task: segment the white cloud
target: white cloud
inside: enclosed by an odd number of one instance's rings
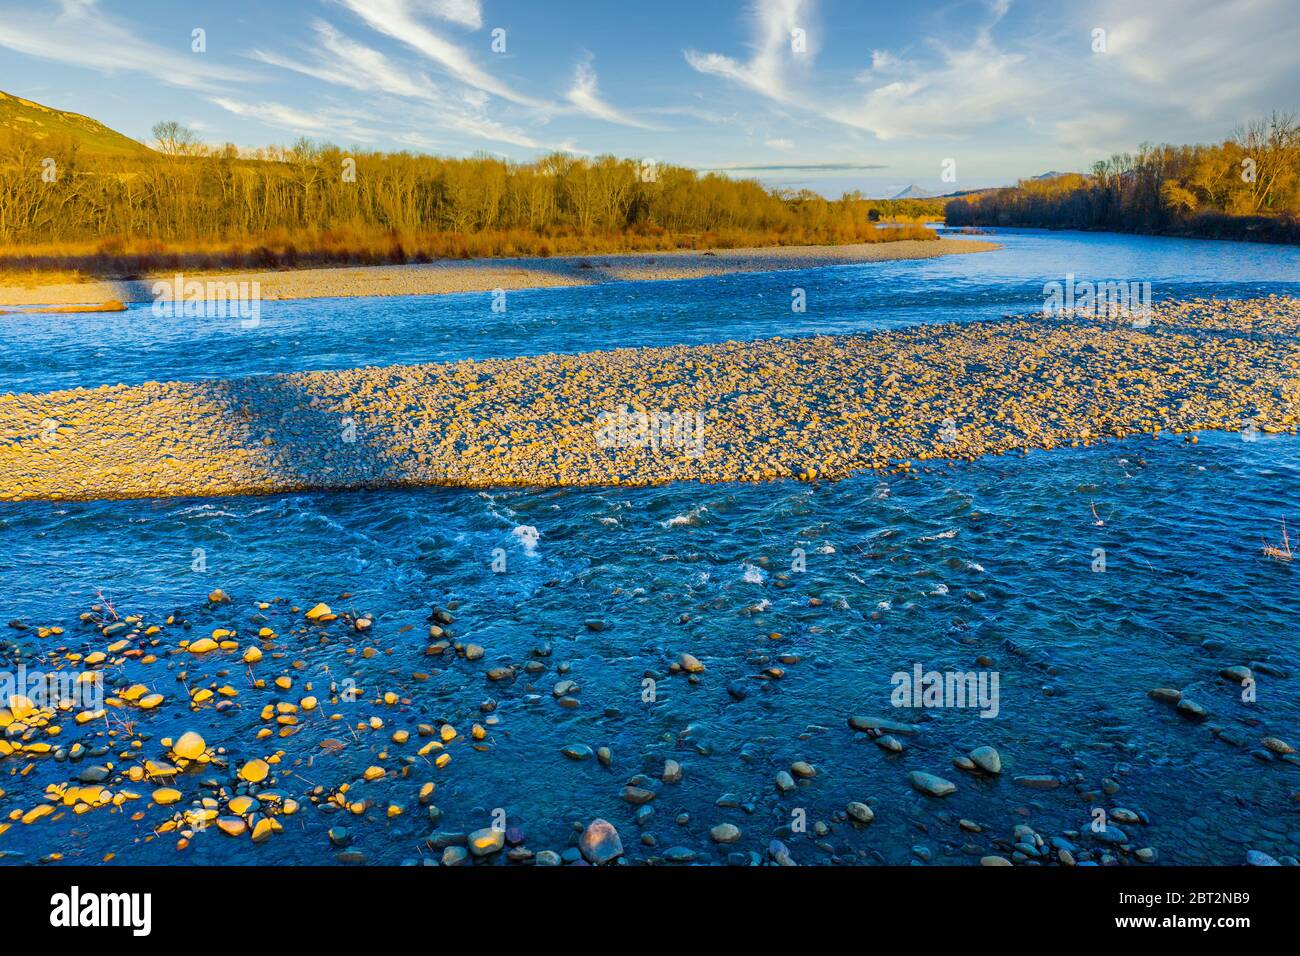
[[[438,87],[422,74],[411,74],[379,52],[342,34],[328,23],[317,21],[314,25],[319,47],[314,61],[308,63],[259,50],[251,54],[263,62],[350,89],[383,93],[429,105],[437,109],[422,111],[418,118],[422,125],[465,134],[476,138],[534,149],[552,148],[523,131],[483,115],[489,97],[475,89],[465,89],[458,97]],[[403,107],[395,125],[407,127],[395,137],[400,143],[430,149],[433,141],[409,131],[412,115],[409,107]],[[371,110],[378,110],[381,104],[372,101],[368,105]]]
[[[475,30],[482,28],[482,13],[480,3],[476,0],[430,0],[430,12],[441,18]]]
[[[189,37],[175,48],[161,47],[143,40],[105,15],[94,0],[59,0],[57,15],[26,8],[0,10],[0,46],[28,55],[107,73],[140,72],[171,86],[208,90],[220,88],[224,84],[250,79],[247,73],[217,65],[205,55],[192,53],[189,48]]]
[[[573,84],[566,96],[567,100],[582,113],[615,124],[644,129],[654,129],[650,125],[634,118],[602,100],[599,94],[596,73],[589,63],[580,63],[576,66]]]
[[[433,99],[437,94],[437,88],[424,75],[412,76],[405,73],[381,53],[343,35],[327,22],[316,21],[313,25],[322,54],[315,64],[306,64],[259,50],[253,51],[252,56],[264,62],[332,83],[360,90],[376,90],[400,96]]]
[[[753,10],[754,29],[757,36],[752,57],[744,63],[720,53],[703,53],[693,50],[684,51],[686,60],[691,67],[701,73],[723,77],[781,103],[790,103],[794,98],[786,75],[788,67],[797,62],[809,63],[813,56],[813,31],[809,30],[812,5],[811,0],[756,0]],[[793,51],[792,32],[796,29],[804,30],[807,38],[807,49],[799,54]]]
[[[313,137],[336,137],[341,133],[353,140],[365,141],[374,137],[373,131],[358,126],[353,117],[334,112],[326,113],[306,113],[292,107],[272,102],[249,103],[224,97],[209,97],[211,102],[233,114],[262,122],[268,125]]]
[[[866,130],[883,140],[920,136],[953,136],[968,133],[1011,120],[1017,120],[1048,104],[1054,84],[1034,75],[1025,56],[1001,50],[986,33],[979,34],[970,47],[959,49],[939,47],[939,63],[925,68],[894,62],[890,68],[898,78],[874,87],[856,104],[832,108],[824,114],[843,124]]]
[[[376,31],[406,44],[437,64],[453,78],[464,84],[521,105],[540,107],[546,104],[519,92],[492,76],[477,65],[467,51],[433,32],[418,19],[410,0],[338,0]]]
[[[1095,25],[1107,30],[1107,52],[1099,57],[1102,66],[1112,63],[1136,88],[1134,92],[1203,119],[1234,110],[1256,113],[1275,107],[1293,107],[1300,84],[1300,20],[1294,0],[1146,0],[1141,4],[1103,0],[1092,13]]]

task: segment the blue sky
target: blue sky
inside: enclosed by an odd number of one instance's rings
[[[1048,170],[1085,170],[1093,160],[1147,141],[1216,141],[1261,112],[1300,107],[1300,4],[1295,0],[888,0],[187,0],[0,0],[0,90],[96,118],[141,140],[158,119],[179,119],[207,141],[252,147],[307,137],[353,146],[467,155],[484,151],[522,160],[552,149],[613,154],[757,176],[770,184],[888,196],[912,182],[935,193],[1002,183]],[[193,51],[195,29],[204,30],[204,52]],[[942,180],[945,159],[956,179]]]

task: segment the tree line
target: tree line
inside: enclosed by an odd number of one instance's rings
[[[405,152],[352,151],[304,140],[244,153],[232,146],[208,147],[178,123],[155,125],[154,153],[140,158],[88,154],[77,142],[36,141],[13,133],[0,140],[0,261],[9,268],[120,267],[126,271],[164,266],[287,265],[332,262],[407,262],[449,257],[524,255],[782,244],[871,242],[935,236],[916,224],[880,229],[878,220],[910,215],[896,202],[887,207],[853,194],[834,201],[808,191],[790,192],[677,166],[605,156],[591,158],[555,153],[524,164],[486,155],[460,159]]]
[[[1150,233],[1173,233],[1282,242],[1300,242],[1300,125],[1293,114],[1276,113],[1247,124],[1222,143],[1211,145],[1143,145],[1136,154],[1118,154],[1095,164],[1090,174],[1071,174],[1043,180],[1021,180],[1016,187],[950,200],[945,211],[948,224],[1096,229]]]

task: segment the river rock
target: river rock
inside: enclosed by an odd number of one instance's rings
[[[856,821],[863,824],[868,824],[874,820],[874,813],[870,806],[861,802],[854,801],[849,803],[846,808],[846,811],[851,818]]]
[[[579,849],[583,858],[593,865],[605,865],[623,855],[623,847],[617,829],[605,819],[597,818],[590,823],[583,832],[579,841]]]
[[[733,824],[729,823],[722,823],[711,828],[710,835],[713,841],[720,844],[730,844],[735,842],[741,837],[741,830]]]
[[[627,802],[636,806],[645,804],[655,799],[655,795],[654,791],[641,787],[628,785],[623,788],[622,798]]]
[[[701,673],[705,671],[705,666],[695,657],[689,653],[683,652],[679,655],[678,663],[679,667],[685,672],[693,674]]]
[[[914,789],[925,794],[936,797],[944,797],[955,792],[957,788],[955,784],[945,779],[929,773],[918,771],[914,771],[909,774],[909,780]]]
[[[849,727],[860,732],[878,731],[882,733],[890,733],[908,736],[916,735],[920,730],[917,726],[892,720],[885,718],[855,715],[848,718]]]
[[[971,751],[969,755],[970,759],[978,768],[986,773],[994,775],[1000,774],[1002,766],[999,753],[992,746],[981,746]]]
[[[468,837],[468,849],[475,857],[483,857],[498,852],[503,849],[505,842],[505,830],[497,827],[489,827],[472,832]]]

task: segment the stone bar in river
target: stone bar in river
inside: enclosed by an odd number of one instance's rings
[[[1089,443],[1106,438],[1216,429],[1294,433],[1300,418],[1300,299],[1276,296],[1242,301],[1196,300],[1160,303],[1144,318],[1043,315],[856,335],[767,340],[247,377],[225,381],[158,383],[0,396],[0,500],[204,496],[368,487],[646,485],[682,480],[715,482],[842,478],[863,469],[911,469],[923,462]]]

